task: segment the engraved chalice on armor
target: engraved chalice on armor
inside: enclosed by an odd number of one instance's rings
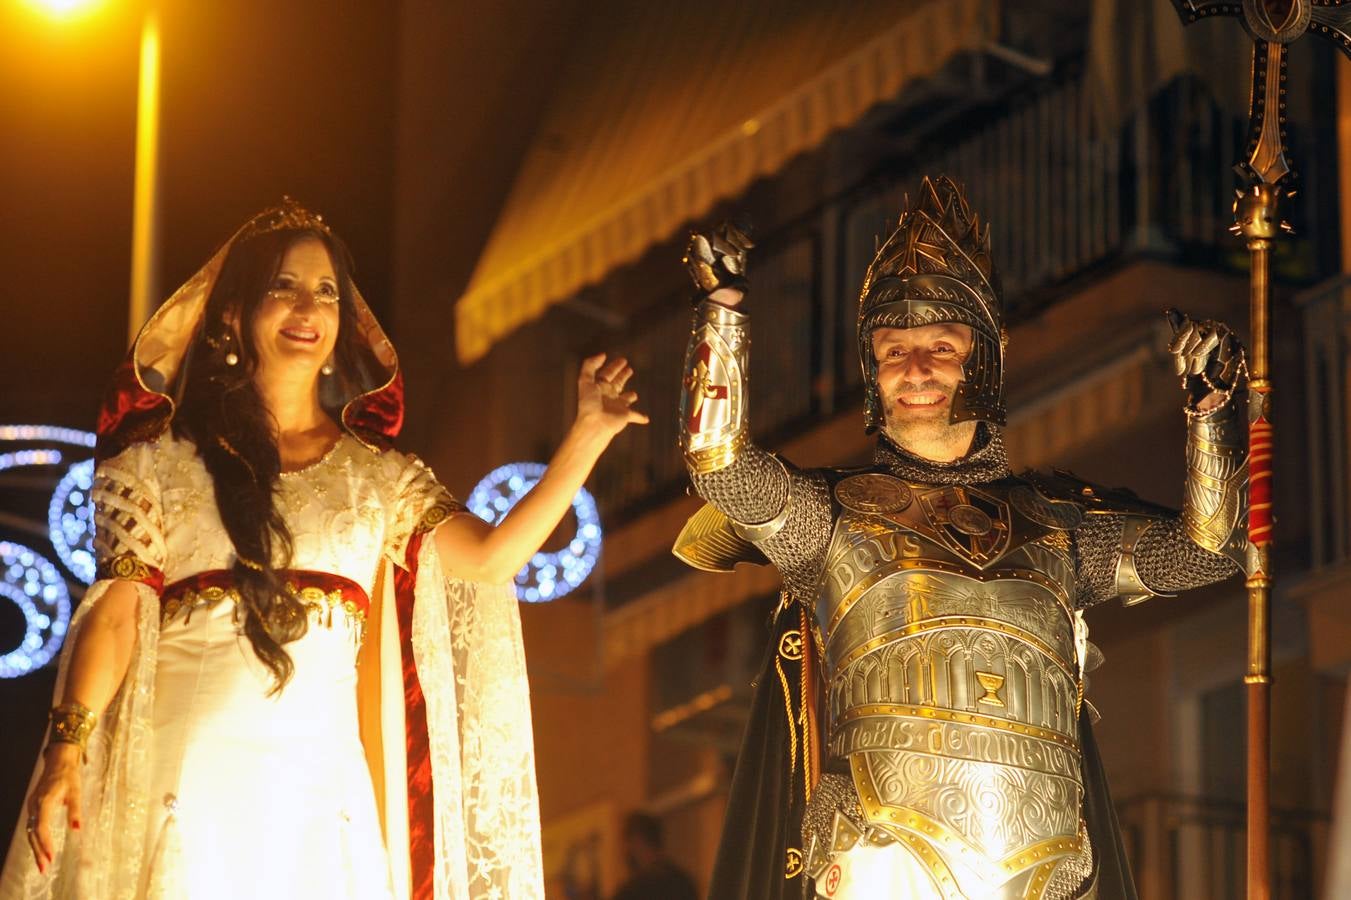
[[[980,685],[987,692],[979,698],[978,702],[993,706],[1004,707],[1004,703],[998,694],[1005,681],[1005,676],[999,674],[976,671],[976,677]]]

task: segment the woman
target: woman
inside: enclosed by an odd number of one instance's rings
[[[629,423],[648,421],[634,409],[626,362],[593,357],[581,367],[578,417],[540,482],[495,529],[464,511],[420,461],[388,447],[402,421],[402,384],[395,354],[352,283],[347,250],[321,219],[289,200],[252,218],[145,326],[100,415],[95,488],[100,574],[75,616],[60,665],[51,735],[0,882],[0,898],[103,897],[542,897],[538,812],[524,663],[511,578],[552,532],[607,443]]]

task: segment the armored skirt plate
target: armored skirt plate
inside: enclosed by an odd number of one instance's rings
[[[896,832],[883,827],[855,824],[854,817],[837,810],[827,828],[813,827],[804,830],[805,859],[803,869],[813,880],[816,897],[825,900],[870,900],[877,897],[903,897],[909,900],[1022,900],[1096,900],[1096,866],[1085,823],[1081,820],[1076,840],[1055,843],[1078,848],[1074,855],[1058,852],[1029,854],[1031,862],[1010,878],[996,873],[994,882],[982,880],[965,866],[952,867],[927,842],[906,831]]]

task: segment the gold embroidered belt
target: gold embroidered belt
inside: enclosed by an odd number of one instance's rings
[[[335,574],[305,570],[280,570],[279,574],[287,592],[301,603],[308,613],[316,613],[331,626],[334,610],[342,610],[363,632],[370,603],[367,592],[356,582]],[[185,622],[196,609],[213,607],[223,601],[238,603],[242,596],[234,583],[234,573],[230,570],[208,570],[166,586],[161,596],[161,625],[168,622],[186,610]]]

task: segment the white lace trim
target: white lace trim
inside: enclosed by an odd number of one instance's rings
[[[421,548],[412,631],[414,655],[427,705],[437,816],[436,898],[529,899],[543,897],[541,837],[526,667],[517,601],[510,585],[493,586],[444,578],[432,540]]]
[[[141,897],[147,820],[154,683],[159,631],[159,603],[155,591],[138,583],[138,639],[122,686],[106,710],[91,740],[83,782],[84,827],[78,832],[68,832],[62,816],[53,828],[57,846],[56,858],[48,874],[38,873],[25,834],[26,803],[15,832],[0,880],[0,900],[130,900]],[[114,582],[106,579],[93,584],[76,612],[60,657],[55,695],[62,696],[71,653],[87,615]],[[30,784],[30,792],[42,768],[40,759]]]

